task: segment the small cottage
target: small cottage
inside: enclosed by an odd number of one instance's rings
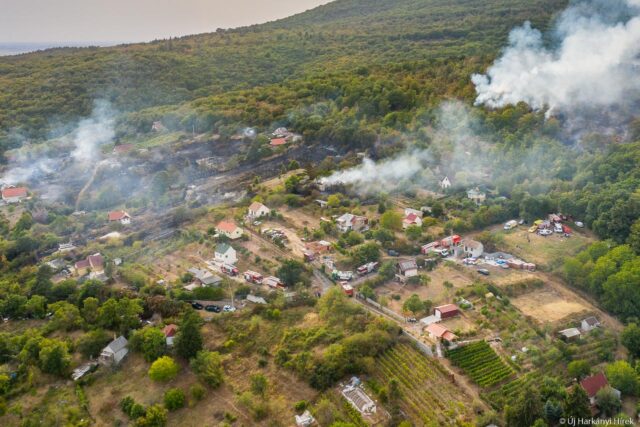
[[[230,245],[226,243],[221,243],[216,246],[214,256],[216,262],[233,265],[237,262],[237,253],[235,249]]]
[[[99,357],[99,363],[105,366],[117,366],[128,353],[127,345],[128,343],[127,339],[122,335],[107,345],[102,351]]]
[[[215,228],[216,234],[223,235],[227,237],[232,240],[238,239],[242,236],[243,232],[242,228],[241,228],[231,221],[221,221]]]
[[[247,216],[252,219],[260,218],[269,215],[271,211],[268,207],[263,204],[259,202],[252,202],[248,209]]]

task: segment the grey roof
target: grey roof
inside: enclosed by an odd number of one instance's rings
[[[223,254],[233,248],[228,244],[226,243],[221,243],[216,246],[215,252]]]
[[[107,348],[111,350],[115,353],[119,352],[120,351],[125,348],[126,348],[128,342],[126,338],[124,336],[120,336],[107,345],[106,349]]]
[[[410,260],[406,261],[402,261],[398,263],[399,268],[403,271],[405,271],[413,269],[417,269],[417,265],[415,260]]]
[[[599,323],[599,322],[595,317],[591,316],[586,318],[582,321],[585,321],[588,325],[593,326],[598,325]]]

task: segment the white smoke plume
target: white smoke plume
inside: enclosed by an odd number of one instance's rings
[[[459,184],[467,184],[480,181],[485,177],[486,158],[489,154],[487,142],[477,136],[481,133],[480,124],[470,108],[459,102],[449,101],[440,105],[434,128],[428,130],[432,143],[426,148],[418,148],[411,146],[397,156],[378,162],[365,158],[361,164],[352,168],[336,172],[320,181],[325,187],[339,184],[350,185],[355,192],[362,194],[372,194],[382,191],[389,192],[408,189],[412,184],[425,188],[435,188],[439,179],[446,175],[454,179]]]
[[[551,111],[571,112],[574,108],[606,108],[624,105],[640,100],[640,0],[583,0],[572,2],[556,21],[552,37],[552,43],[546,45],[542,33],[532,27],[529,22],[512,30],[509,36],[509,44],[485,75],[476,74],[471,77],[477,92],[476,104],[497,108],[524,102],[538,111],[547,108]]]
[[[92,168],[100,158],[100,148],[105,144],[113,142],[115,135],[115,119],[116,115],[110,104],[106,101],[99,100],[94,103],[94,107],[91,115],[81,120],[75,125],[62,125],[53,134],[58,134],[72,130],[64,136],[39,145],[31,145],[24,139],[22,149],[17,150],[16,154],[11,157],[8,167],[4,171],[0,180],[3,184],[10,184],[27,183],[55,173],[64,173],[59,150],[70,151],[71,164],[65,164],[64,169],[72,168],[83,171]]]
[[[96,101],[91,116],[80,121],[77,127],[73,133],[73,141],[75,148],[71,154],[74,160],[80,164],[88,166],[96,161],[99,157],[101,146],[113,142],[115,135],[115,114],[109,103],[105,101]]]
[[[345,170],[339,171],[320,181],[323,185],[329,186],[340,184],[354,185],[357,191],[364,193],[370,193],[382,191],[389,191],[394,189],[399,185],[401,181],[412,178],[426,166],[422,163],[430,158],[426,151],[414,151],[404,153],[394,158],[375,163],[372,159],[365,158],[359,166]]]

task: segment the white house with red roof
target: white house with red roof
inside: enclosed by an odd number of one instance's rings
[[[580,381],[580,385],[585,391],[589,399],[592,406],[596,405],[596,396],[599,391],[604,388],[610,387],[607,379],[604,373],[600,372]],[[612,389],[619,399],[621,396],[621,392],[613,388]]]
[[[126,211],[120,210],[115,211],[109,212],[108,217],[108,221],[111,222],[119,222],[124,225],[127,225],[131,223],[131,217]]]
[[[402,225],[403,229],[405,229],[413,225],[418,226],[422,226],[422,218],[415,213],[414,212],[410,212],[403,218]]]
[[[252,202],[248,209],[247,216],[252,219],[256,219],[264,216],[268,216],[271,211],[268,207],[263,204],[259,202]]]
[[[232,240],[237,239],[241,237],[243,233],[243,229],[236,225],[234,222],[224,220],[219,222],[215,228],[216,234],[223,235],[227,237]]]
[[[438,340],[450,342],[456,341],[458,337],[450,331],[444,326],[438,323],[432,323],[426,327],[426,331],[428,332],[430,337],[434,340]]]
[[[2,189],[2,200],[8,203],[19,203],[23,199],[27,197],[28,191],[26,187],[6,187]]]
[[[275,147],[285,145],[288,143],[287,138],[274,138],[270,140],[270,146]]]
[[[75,263],[74,266],[75,271],[78,276],[83,276],[90,273],[97,276],[104,274],[104,260],[100,252],[92,255],[87,256],[86,258]]]
[[[178,330],[178,326],[174,324],[167,324],[162,330],[166,340],[166,345],[169,346],[173,346],[174,342],[174,338]]]

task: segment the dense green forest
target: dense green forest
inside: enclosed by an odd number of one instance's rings
[[[332,100],[342,96],[339,81],[352,76],[355,68],[363,78],[355,82],[358,92],[364,93],[372,90],[393,92],[388,81],[398,81],[398,75],[419,70],[426,78],[411,89],[421,95],[436,92],[441,95],[472,96],[467,72],[480,70],[496,54],[510,28],[529,18],[544,28],[554,12],[563,7],[564,1],[539,0],[530,2],[402,0],[397,2],[379,1],[348,1],[332,3],[304,14],[268,24],[150,43],[104,48],[58,49],[0,59],[0,140],[4,148],[18,135],[39,139],[46,137],[58,125],[89,114],[96,98],[109,100],[119,111],[130,112],[153,106],[168,106],[208,96],[218,97],[217,103],[251,98],[250,102],[277,102],[279,109],[265,120],[284,119],[292,106]],[[209,108],[203,109],[203,128],[217,127],[224,112],[208,101]],[[416,104],[390,101],[390,105],[377,106],[376,112],[411,111]],[[296,101],[284,104],[273,98],[275,91]],[[255,89],[246,95],[233,91]],[[296,87],[301,85],[306,87],[302,94]],[[370,78],[364,78],[369,72],[375,70]]]

